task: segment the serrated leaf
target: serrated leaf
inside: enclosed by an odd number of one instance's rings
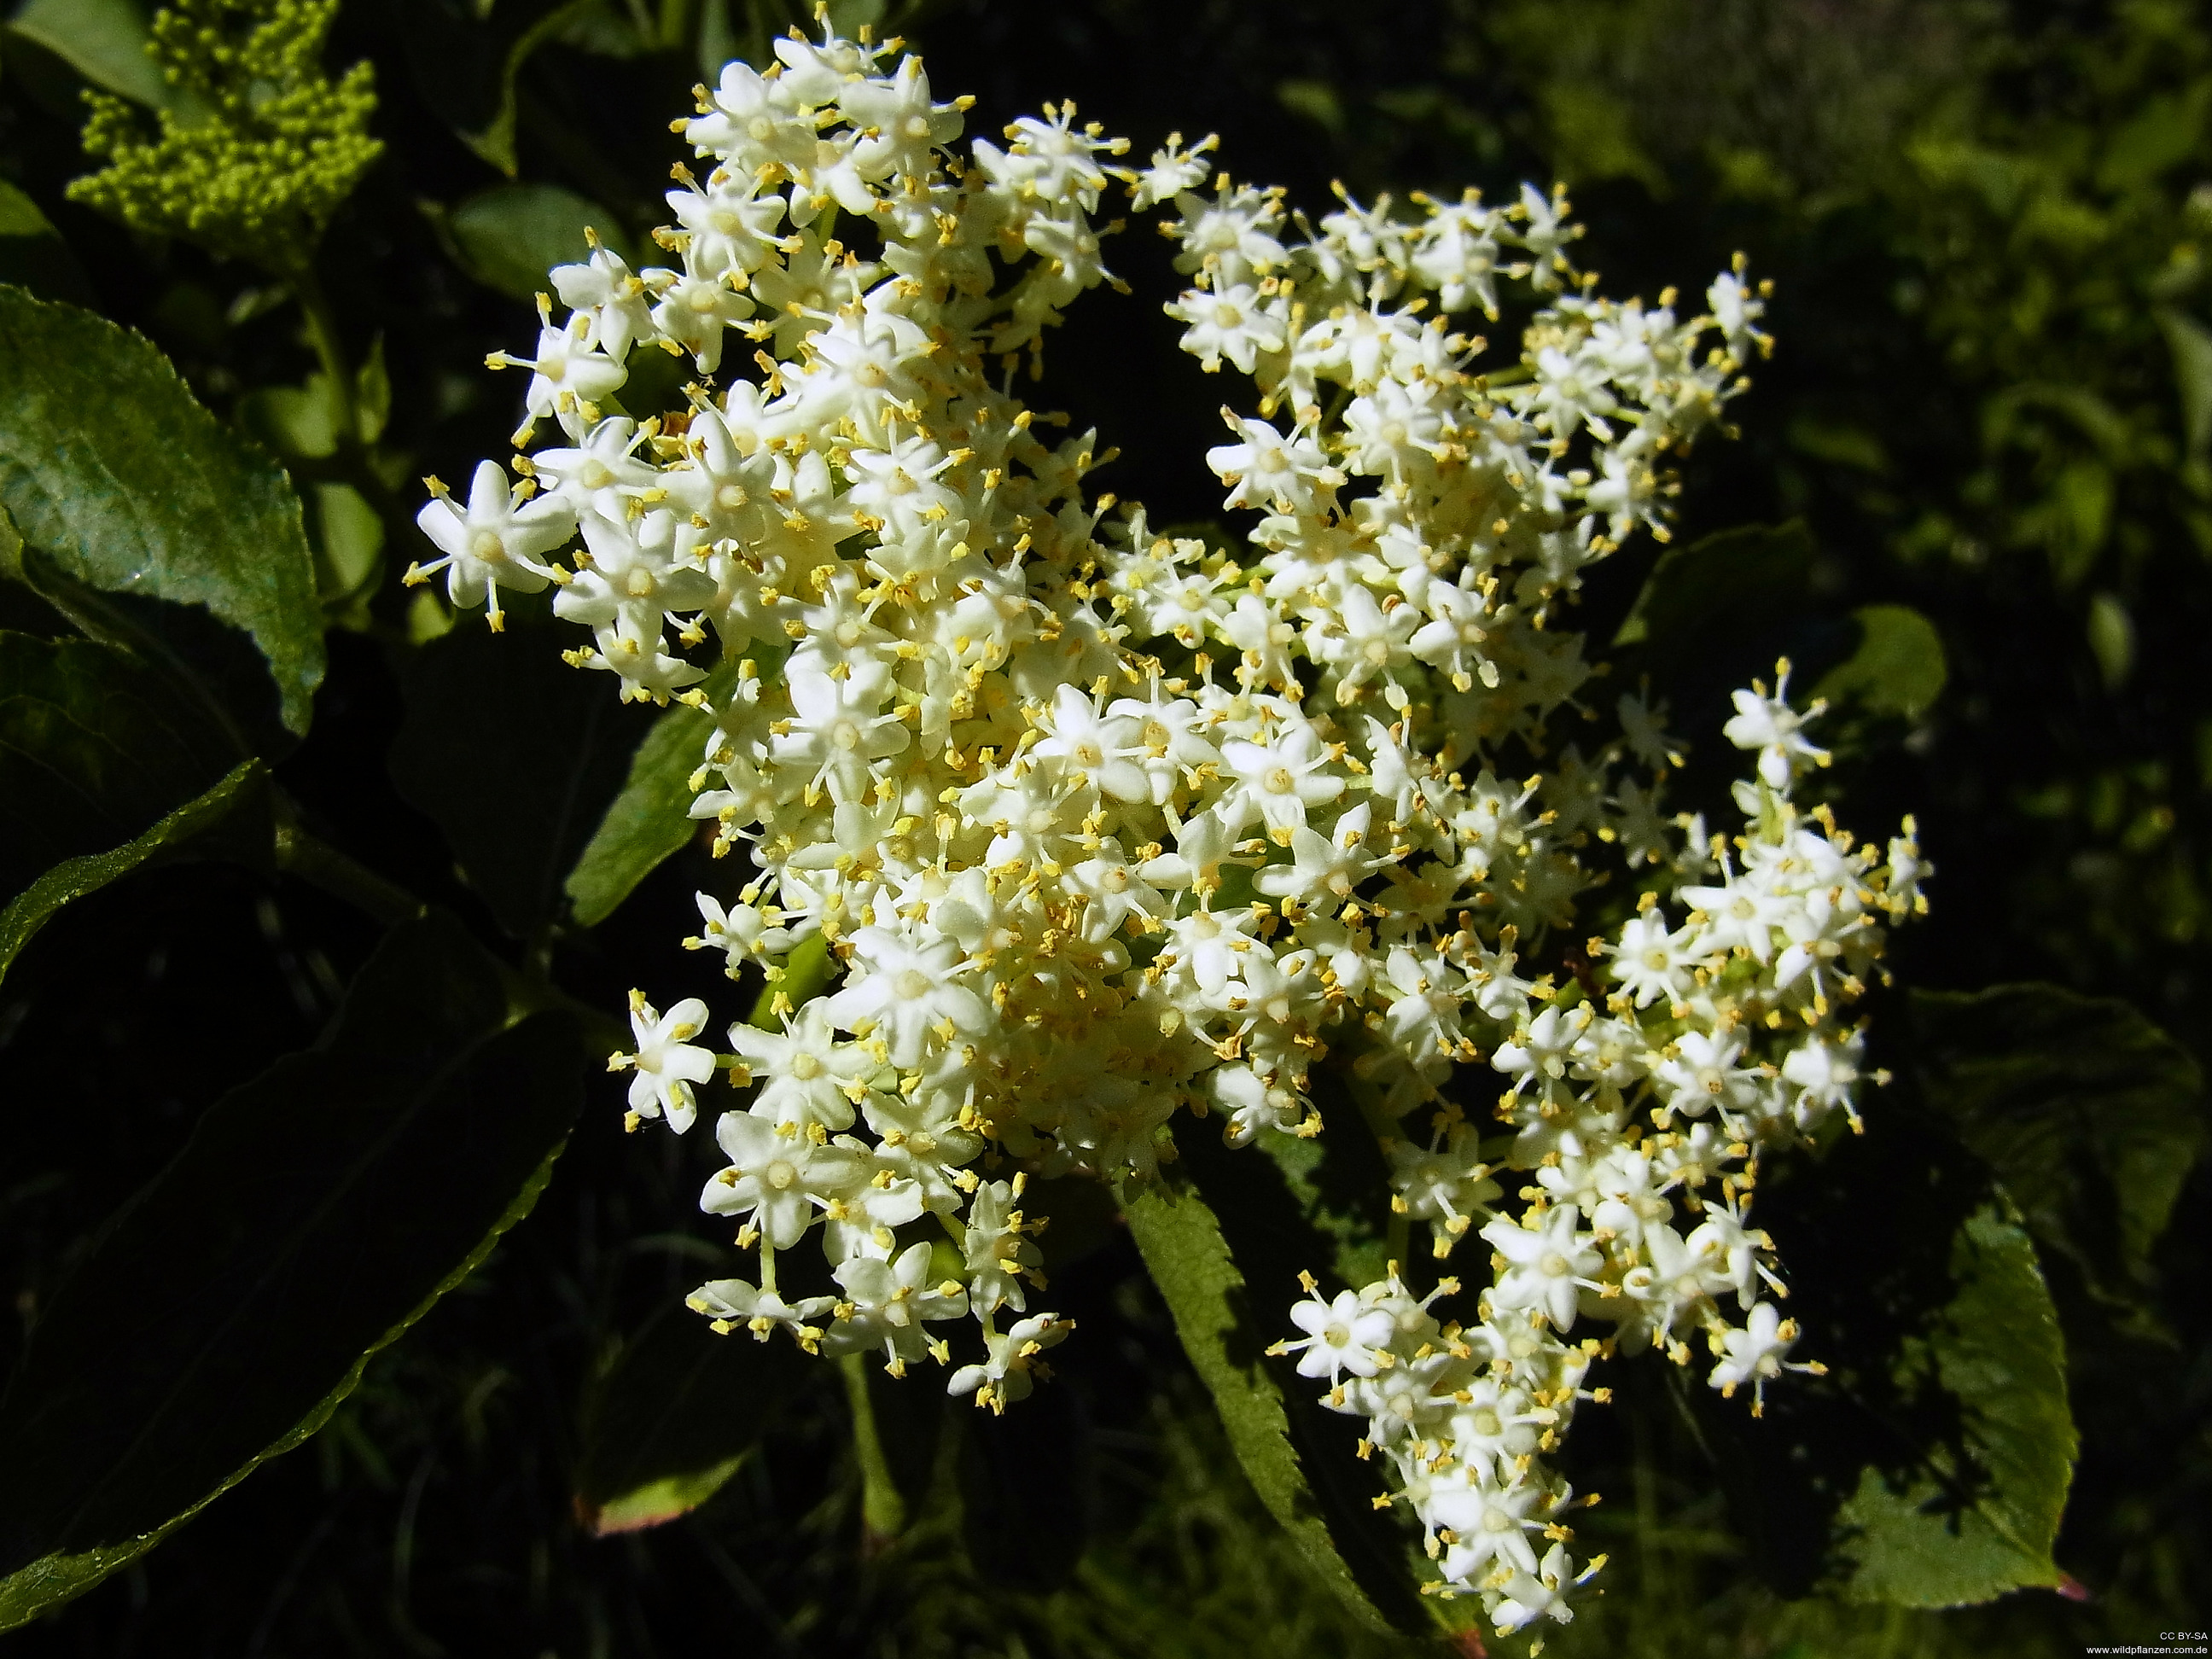
[[[1911,720],[1919,718],[1941,696],[1948,673],[1941,637],[1927,617],[1910,606],[1883,604],[1861,607],[1850,614],[1860,630],[1858,643],[1848,658],[1834,665],[1810,686],[1811,695],[1848,710]]]
[[[650,718],[643,708],[619,702],[607,677],[564,665],[550,631],[523,624],[497,635],[473,619],[422,647],[405,674],[406,716],[391,752],[392,774],[404,797],[437,821],[464,876],[510,933],[526,939],[554,919],[562,901],[562,884],[617,794]]]
[[[1972,1212],[1955,1235],[1948,1267],[1956,1289],[1933,1330],[1908,1344],[1899,1362],[1900,1377],[1927,1378],[1956,1402],[1957,1428],[1900,1481],[1869,1467],[1838,1511],[1843,1551],[1853,1564],[1842,1591],[1850,1600],[1932,1608],[1972,1604],[2024,1587],[2057,1585],[2063,1577],[2051,1557],[2069,1489],[2077,1440],[2068,1407],[2063,1339],[2030,1240],[2007,1206],[1993,1201]]]
[[[0,1629],[12,1628],[78,1593],[147,1549],[261,1463],[311,1436],[359,1379],[363,1365],[465,1277],[534,1200],[580,1106],[580,1053],[570,1020],[554,1012],[515,1018],[501,968],[451,920],[433,915],[394,929],[362,971],[331,1030],[314,1049],[289,1057],[209,1108],[178,1158],[112,1219],[44,1312],[0,1406]]]
[[[325,668],[321,616],[299,501],[283,470],[198,404],[167,360],[145,338],[76,307],[42,301],[19,289],[0,286],[0,500],[27,544],[51,557],[67,575],[103,592],[191,605],[252,636],[266,662],[287,729],[303,734]]]
[[[714,721],[705,712],[688,706],[674,706],[662,713],[633,757],[628,777],[563,884],[579,922],[593,927],[613,913],[645,878],[691,841],[699,826],[687,815],[696,794],[690,785]]]
[[[138,659],[105,644],[82,640],[49,641],[0,630],[0,892],[12,896],[63,860],[107,852],[138,838],[163,817],[215,786],[239,758],[205,720]]]
[[[641,1529],[672,1521],[708,1500],[738,1471],[757,1446],[775,1410],[805,1387],[816,1365],[785,1334],[761,1343],[742,1328],[723,1336],[687,1307],[670,1306],[653,1317],[623,1349],[589,1399],[575,1480],[575,1507],[580,1522],[598,1536]]]
[[[2203,1146],[2206,1131],[2203,1077],[2189,1053],[2127,1002],[2085,996],[2047,984],[2019,984],[1963,994],[1915,991],[1911,1004],[1923,1039],[1923,1096],[1950,1118],[1963,1141],[1995,1170],[2040,1243],[2077,1261],[2094,1289],[2113,1296],[2147,1279],[2151,1249],[2167,1225],[2180,1192]]]
[[[591,253],[584,233],[588,227],[617,252],[629,254],[628,240],[613,212],[574,192],[549,183],[499,185],[467,198],[450,210],[446,227],[473,276],[487,285],[520,301],[531,301],[538,293],[553,293],[548,273],[554,266],[583,262]]]
[[[67,903],[105,886],[149,862],[196,850],[210,839],[244,842],[240,850],[250,858],[255,846],[265,858],[270,835],[266,771],[258,760],[242,763],[205,793],[166,815],[140,836],[111,850],[66,859],[46,872],[0,910],[0,979],[39,929]],[[239,830],[236,837],[215,832]]]
[[[1330,1435],[1310,1392],[1289,1393],[1277,1372],[1296,1376],[1288,1364],[1269,1359],[1264,1350],[1291,1328],[1286,1317],[1264,1318],[1240,1262],[1246,1254],[1287,1278],[1302,1248],[1322,1255],[1321,1242],[1306,1237],[1284,1200],[1285,1216],[1259,1218],[1236,1229],[1243,1236],[1288,1218],[1295,1235],[1286,1251],[1255,1246],[1233,1250],[1223,1218],[1185,1176],[1123,1189],[1122,1208],[1146,1266],[1173,1316],[1182,1346],[1212,1397],[1231,1446],[1255,1491],[1313,1571],[1361,1620],[1375,1629],[1433,1632],[1434,1624],[1386,1519],[1374,1516],[1370,1503],[1380,1485],[1362,1481],[1370,1468],[1353,1456],[1351,1434]],[[1277,1180],[1272,1165],[1256,1164],[1248,1155],[1229,1155],[1252,1167],[1239,1173]]]

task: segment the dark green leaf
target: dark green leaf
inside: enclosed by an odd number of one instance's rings
[[[580,1106],[580,1049],[566,1016],[542,1012],[515,1021],[501,968],[452,921],[434,915],[395,929],[362,972],[331,1030],[315,1049],[287,1058],[210,1108],[176,1161],[117,1214],[46,1310],[0,1408],[0,1628],[12,1627],[83,1589],[149,1547],[263,1462],[311,1436],[356,1382],[369,1355],[394,1340],[469,1273],[534,1200]]]
[[[2117,1295],[2148,1279],[2150,1251],[2164,1231],[2205,1139],[2203,1076],[2189,1053],[2125,1001],[2086,997],[2050,984],[2021,984],[1965,994],[1914,992],[1911,1007],[1924,1039],[1924,1096],[1951,1119],[1962,1139],[1996,1171],[2040,1243],[2075,1260],[2094,1289]]]
[[[143,834],[112,850],[69,858],[46,872],[0,911],[0,978],[40,927],[66,903],[108,884],[151,860],[174,856],[179,852],[205,852],[210,842],[235,842],[231,850],[242,858],[267,857],[270,834],[266,772],[258,761],[245,762],[204,793],[166,815]]]
[[[562,884],[622,786],[630,757],[650,722],[642,707],[619,702],[609,677],[566,665],[551,630],[524,625],[496,635],[471,619],[423,647],[406,676],[407,713],[391,757],[393,777],[405,798],[438,822],[464,875],[510,932],[526,939],[554,919],[562,898]]]
[[[123,847],[222,779],[237,758],[191,705],[176,697],[164,681],[130,653],[88,640],[49,640],[0,631],[0,893],[13,895],[61,861]]]
[[[1941,640],[1929,618],[1909,606],[1873,604],[1850,613],[1860,631],[1858,645],[1849,657],[1829,670],[1810,689],[1812,694],[1848,711],[1912,720],[1925,713],[1941,694],[1947,679],[1947,662]]]
[[[712,718],[689,706],[673,706],[661,714],[634,756],[626,781],[566,879],[565,888],[579,922],[593,927],[611,915],[653,870],[687,844],[699,828],[687,815],[695,794],[689,780],[699,766]]]
[[[85,304],[93,302],[89,282],[79,263],[33,199],[11,184],[0,180],[0,283],[16,284],[45,299]]]
[[[1239,1259],[1248,1255],[1288,1280],[1302,1246],[1318,1258],[1327,1248],[1292,1220],[1289,1254],[1252,1245],[1232,1250],[1224,1221],[1188,1178],[1165,1179],[1122,1192],[1124,1213],[1152,1278],[1172,1314],[1183,1347],[1212,1395],[1233,1450],[1262,1504],[1286,1531],[1310,1568],[1373,1628],[1431,1632],[1441,1604],[1420,1596],[1390,1517],[1375,1515],[1370,1499],[1382,1489],[1352,1450],[1357,1432],[1334,1433],[1307,1381],[1264,1350],[1289,1330],[1288,1297],[1259,1297],[1249,1285]],[[1230,1154],[1245,1181],[1275,1179],[1274,1169],[1244,1154]],[[1240,1235],[1260,1231],[1263,1221],[1237,1229]]]
[[[0,499],[28,544],[48,555],[67,575],[100,591],[202,608],[222,623],[251,635],[266,659],[288,729],[304,733],[324,669],[322,623],[299,501],[283,471],[198,405],[167,359],[145,339],[77,307],[40,301],[20,289],[0,287]]]
[[[1722,619],[1764,621],[1802,611],[1811,599],[1815,550],[1802,520],[1778,526],[1746,526],[1718,532],[1686,546],[1670,548],[1656,560],[1632,611],[1613,638],[1615,647],[1641,646],[1664,679],[1665,669],[1708,647]]]
[[[706,1319],[679,1305],[660,1312],[625,1346],[590,1396],[575,1481],[575,1506],[580,1521],[599,1536],[648,1528],[677,1518],[712,1497],[753,1452],[777,1407],[806,1385],[819,1361],[811,1360],[781,1333],[771,1342],[757,1342],[745,1329],[719,1336]]]
[[[590,254],[584,230],[592,228],[612,248],[628,254],[627,240],[612,212],[575,193],[555,185],[532,183],[495,185],[462,202],[447,216],[447,228],[473,276],[489,286],[526,302],[553,289],[548,274],[553,266],[583,262]]]
[[[1656,562],[1614,642],[1627,684],[1648,680],[1654,692],[1670,701],[1674,729],[1692,733],[1716,732],[1729,715],[1731,691],[1759,681],[1772,685],[1778,660],[1787,658],[1796,667],[1790,696],[1802,704],[1822,673],[1849,657],[1864,633],[1841,613],[1819,605],[1820,558],[1802,521],[1778,526],[1747,526],[1717,533],[1692,544],[1668,550]],[[1706,741],[1692,746],[1692,756],[1734,767],[1732,749]]]
[[[481,158],[512,179],[518,170],[515,141],[518,105],[517,81],[524,64],[538,48],[556,36],[571,21],[593,9],[599,0],[569,0],[554,6],[520,33],[509,46],[500,70],[498,105],[489,123],[479,129],[460,131],[459,136]]]
[[[2031,1241],[2006,1206],[1994,1201],[1972,1212],[1955,1235],[1949,1265],[1955,1292],[1933,1330],[1907,1346],[1899,1361],[1899,1376],[1929,1379],[1957,1404],[1955,1443],[1937,1443],[1908,1480],[1895,1480],[1870,1468],[1838,1513],[1852,1570],[1843,1588],[1848,1599],[1932,1608],[1985,1601],[2014,1589],[2058,1584],[2063,1577],[2051,1559],[2071,1477],[2076,1438],[2068,1405],[2063,1343]]]

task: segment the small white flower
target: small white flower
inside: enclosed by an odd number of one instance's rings
[[[486,459],[475,471],[465,510],[441,489],[418,512],[416,523],[444,556],[427,565],[410,565],[404,579],[411,585],[446,568],[448,596],[456,605],[471,607],[489,599],[491,624],[496,630],[502,617],[496,597],[499,586],[522,592],[541,592],[556,574],[541,558],[567,542],[576,532],[574,510],[556,498],[528,499],[522,496],[497,463]]]
[[[708,1014],[704,1001],[686,998],[661,1016],[638,992],[632,993],[630,1018],[637,1052],[611,1056],[610,1069],[631,1069],[634,1073],[628,1094],[630,1112],[640,1118],[663,1118],[680,1134],[696,1119],[694,1086],[711,1079],[716,1066],[713,1052],[687,1042],[702,1030]]]
[[[1289,1311],[1292,1322],[1308,1334],[1304,1339],[1277,1343],[1273,1351],[1284,1353],[1301,1352],[1298,1371],[1307,1376],[1328,1376],[1333,1382],[1346,1371],[1357,1377],[1371,1377],[1390,1362],[1389,1346],[1395,1331],[1395,1321],[1388,1311],[1364,1305],[1358,1292],[1346,1289],[1330,1302],[1322,1302],[1317,1296],[1294,1304]]]

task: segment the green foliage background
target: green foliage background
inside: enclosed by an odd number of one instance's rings
[[[1569,1467],[1607,1498],[1582,1536],[1616,1559],[1557,1653],[1814,1656],[2069,1652],[2203,1623],[2212,1580],[2212,1270],[2197,1060],[2212,1048],[2212,29],[2195,7],[2161,0],[1433,0],[1385,10],[1315,0],[973,0],[839,6],[912,35],[941,92],[981,95],[970,131],[1071,94],[1113,131],[1220,131],[1227,164],[1317,205],[1339,178],[1362,197],[1566,179],[1608,291],[1694,289],[1737,248],[1775,281],[1778,352],[1736,412],[1744,434],[1690,463],[1680,537],[1800,520],[1784,637],[1770,617],[1689,586],[1703,678],[1675,681],[1676,728],[1696,738],[1778,643],[1814,665],[1907,606],[1934,625],[1948,683],[1934,702],[1866,698],[1839,734],[1847,819],[1874,827],[1906,810],[1941,871],[1896,967],[1914,994],[1878,1000],[1875,1040],[1900,1077],[1834,1156],[1784,1174],[1761,1218],[1780,1238],[1815,1346],[1896,1356],[1895,1373],[1848,1378],[1863,1419],[1810,1387],[1755,1431],[1647,1367],[1620,1367]],[[276,470],[245,444],[200,489],[270,556],[270,583],[313,578],[324,641],[207,602],[182,566],[154,600],[103,589],[69,529],[20,510],[46,447],[20,396],[4,406],[7,496],[28,547],[9,553],[0,717],[57,653],[119,653],[112,745],[191,774],[157,802],[84,754],[99,866],[36,881],[52,826],[1,799],[0,1249],[19,1319],[0,1332],[0,1364],[99,1284],[103,1220],[160,1176],[227,1092],[305,1048],[412,893],[459,917],[483,1000],[469,1042],[524,1042],[517,987],[550,970],[586,1007],[613,1011],[629,985],[719,983],[672,944],[709,875],[696,845],[634,874],[563,878],[629,776],[672,738],[565,674],[549,649],[489,654],[391,574],[412,556],[413,478],[500,452],[514,414],[482,357],[521,342],[548,263],[574,256],[584,223],[633,246],[660,217],[659,192],[686,88],[787,21],[771,0],[355,0],[324,53],[354,115],[373,80],[375,112],[332,161],[356,186],[277,204],[221,258],[148,208],[70,185],[94,166],[79,143],[88,84],[112,125],[204,131],[209,106],[150,72],[131,0],[30,0],[0,38],[0,276],[140,331],[287,472],[301,515],[269,494]],[[1001,1424],[946,1412],[927,1388],[763,1366],[742,1347],[705,1373],[662,1310],[726,1257],[690,1221],[695,1180],[677,1144],[623,1142],[611,1096],[586,1103],[534,1209],[403,1339],[380,1348],[304,1449],[276,1461],[60,1613],[3,1638],[27,1654],[1364,1654],[1411,1650],[1358,1626],[1248,1482],[1135,1243],[1073,1197],[1050,1235],[1056,1284],[1084,1328],[1060,1382]],[[2081,1442],[2056,1557],[2066,1593],[1933,1613],[1830,1595],[1832,1538],[1808,1532],[1878,1498],[1864,1444],[1965,1443],[1925,1382],[1971,1364],[1954,1313],[2041,1262]],[[1097,421],[1124,458],[1109,486],[1146,496],[1157,518],[1210,517],[1200,455],[1216,434],[1208,389],[1155,307],[1172,291],[1164,247],[1128,236],[1114,252],[1140,299],[1100,298],[1054,343],[1045,400]],[[128,441],[155,466],[158,374],[71,394],[90,442]],[[654,1461],[690,1403],[743,1401],[715,1483],[653,1486],[707,1454]],[[188,864],[167,806],[263,825],[263,854]],[[1632,612],[1648,559],[1621,559],[1597,581],[1581,619],[1601,640]],[[177,710],[128,677],[180,659],[214,690],[177,741]],[[106,1364],[157,1365],[159,1311],[112,1293],[140,1340]],[[1948,1535],[1975,1495],[1894,1482]],[[666,1526],[594,1537],[604,1501],[670,1510]],[[295,827],[398,886],[314,868]],[[61,325],[18,298],[0,325],[54,348]],[[535,720],[502,724],[498,686],[526,689]],[[2052,1422],[2014,1425],[2031,1453],[2063,1437]]]

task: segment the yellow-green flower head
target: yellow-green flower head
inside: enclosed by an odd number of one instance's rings
[[[363,61],[334,82],[320,69],[320,51],[337,10],[337,0],[179,0],[155,15],[149,48],[171,84],[193,95],[206,113],[160,111],[158,136],[149,138],[138,112],[120,98],[88,91],[90,114],[82,138],[88,154],[107,160],[107,167],[72,184],[70,194],[142,232],[184,237],[218,254],[242,257],[281,270],[304,264],[335,210],[383,149],[366,131],[375,104],[371,66]]]

